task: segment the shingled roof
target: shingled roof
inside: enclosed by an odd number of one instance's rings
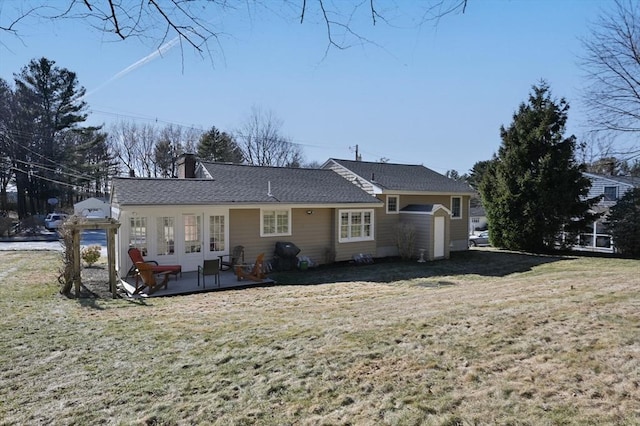
[[[352,172],[361,178],[386,191],[414,191],[419,192],[469,194],[473,193],[472,187],[465,183],[451,179],[421,165],[413,165],[373,162],[368,162],[337,159],[329,159],[328,163],[332,162]]]
[[[270,167],[217,163],[201,163],[210,175],[212,179],[166,179],[144,178],[115,178],[113,182],[113,202],[121,205],[172,205],[247,204],[379,204],[378,200],[330,170],[314,169]]]

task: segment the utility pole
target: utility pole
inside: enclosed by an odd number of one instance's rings
[[[361,161],[361,157],[359,153],[359,147],[357,143],[355,146],[355,161]],[[354,149],[354,147],[350,147],[350,149]]]

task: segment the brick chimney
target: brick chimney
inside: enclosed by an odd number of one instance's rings
[[[196,157],[195,154],[185,153],[178,158],[177,169],[178,178],[195,178]]]

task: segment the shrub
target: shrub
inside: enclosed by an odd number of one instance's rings
[[[412,259],[414,253],[416,232],[414,227],[408,224],[400,223],[396,229],[396,243],[400,257],[404,260]]]
[[[13,221],[11,218],[7,217],[0,217],[0,236],[9,236],[9,233],[13,225]]]
[[[98,245],[92,245],[94,246],[84,247],[81,252],[81,257],[85,262],[90,267],[97,262],[101,255],[101,247]]]

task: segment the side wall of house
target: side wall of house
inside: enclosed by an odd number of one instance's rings
[[[387,213],[386,208],[387,198],[385,194],[377,197],[385,203],[383,207],[376,209],[376,240],[377,244],[376,251],[376,257],[398,256],[399,254],[396,240],[398,231],[397,227],[400,221],[399,213]]]
[[[377,228],[377,219],[376,219],[380,209],[374,209],[374,239],[369,241],[347,242],[339,242],[337,237],[340,226],[340,218],[337,208],[333,213],[332,226],[333,224],[332,235],[336,237],[333,241],[333,252],[330,254],[334,257],[334,261],[345,261],[353,259],[354,255],[363,254],[374,256],[376,256],[376,236],[378,231]]]
[[[314,263],[321,264],[328,263],[332,258],[327,259],[327,253],[333,251],[333,213],[333,209],[327,208],[316,208],[312,209],[304,208],[293,208],[292,213],[292,235],[267,237],[260,237],[260,209],[230,209],[230,247],[241,245],[245,247],[245,260],[254,259],[259,253],[265,253],[265,259],[269,260],[273,258],[276,242],[290,242],[294,244],[301,250],[298,256],[308,256]]]
[[[378,197],[385,202],[385,207],[376,210],[377,238],[377,253],[381,256],[386,256],[397,255],[397,249],[395,240],[396,236],[396,227],[399,222],[398,214],[394,213],[386,213],[386,195]],[[470,221],[469,214],[469,208],[470,196],[461,196],[462,200],[461,207],[462,216],[459,218],[451,218],[449,226],[448,238],[450,238],[451,250],[456,251],[468,250],[468,245],[469,225]],[[399,195],[399,210],[411,204],[440,204],[451,210],[451,196],[433,195]]]
[[[417,259],[421,257],[421,250],[425,251],[422,255],[425,260],[431,261],[450,257],[450,228],[451,220],[448,213],[442,209],[438,209],[435,213],[411,212],[404,212],[400,214],[401,223],[411,225],[415,229],[413,251],[413,258]],[[436,242],[435,221],[438,216],[444,218],[444,226],[442,238],[443,250],[443,255],[437,257],[435,252]]]
[[[418,258],[420,254],[420,249],[424,249],[424,258],[429,259],[433,258],[433,245],[432,241],[433,229],[433,216],[427,213],[400,213],[400,219],[403,224],[412,227],[414,231],[413,253],[412,258]]]

